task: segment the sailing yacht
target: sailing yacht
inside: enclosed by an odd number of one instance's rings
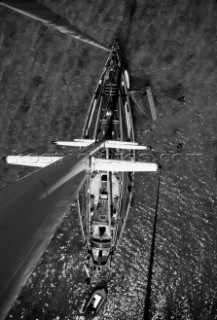
[[[148,147],[139,145],[135,141],[135,137],[129,91],[130,84],[127,70],[123,68],[118,42],[115,41],[109,54],[99,80],[88,110],[82,133],[82,139],[76,139],[72,141],[54,141],[53,144],[71,147],[86,147],[95,145],[94,152],[88,154],[89,160],[85,159],[88,170],[86,179],[79,191],[77,199],[79,216],[83,238],[87,248],[87,256],[85,264],[85,269],[89,278],[105,270],[110,269],[114,254],[122,235],[131,204],[134,173],[136,171],[157,171],[157,164],[153,163],[139,162],[135,161],[136,150],[147,150]],[[40,167],[44,167],[63,158],[56,156],[47,157],[33,156],[8,156],[6,161],[10,164],[22,165]]]
[[[82,233],[87,247],[88,255],[85,267],[89,275],[94,275],[111,266],[112,257],[121,237],[130,207],[132,197],[133,177],[133,171],[157,171],[157,163],[136,162],[135,155],[136,150],[146,150],[147,147],[138,145],[135,140],[129,91],[130,86],[128,72],[123,68],[118,43],[115,41],[111,49],[106,47],[80,31],[66,20],[34,0],[29,4],[25,1],[6,0],[0,1],[0,5],[41,22],[47,26],[94,46],[109,52],[109,54],[89,108],[83,130],[82,138],[71,141],[55,141],[57,145],[83,148],[64,157],[53,156],[49,157],[41,156],[7,156],[6,161],[10,164],[35,167],[40,169],[21,179],[0,193],[1,234],[0,249],[3,258],[0,268],[0,315],[2,319],[6,316],[19,293],[50,241],[57,227],[61,222],[70,205],[77,197]],[[99,291],[96,298],[100,297]],[[94,309],[99,307],[94,304]]]
[[[83,139],[105,140],[109,142],[106,147],[99,150],[96,157],[107,164],[105,169],[89,173],[86,181],[80,191],[78,197],[78,205],[83,237],[88,249],[88,254],[85,267],[89,276],[97,274],[103,270],[110,269],[113,256],[120,240],[129,211],[132,197],[133,177],[133,169],[129,166],[135,164],[135,170],[139,168],[140,163],[135,163],[135,149],[144,149],[146,148],[135,143],[135,139],[129,90],[130,85],[128,72],[123,67],[118,43],[115,41],[106,62],[92,100],[89,109],[83,130]],[[153,168],[156,169],[155,163]]]

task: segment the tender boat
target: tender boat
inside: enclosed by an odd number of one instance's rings
[[[106,287],[104,286],[100,287],[98,287],[93,290],[90,296],[81,308],[80,313],[79,311],[79,316],[88,316],[88,319],[95,317],[97,315],[104,305],[107,299],[107,294],[108,292]]]

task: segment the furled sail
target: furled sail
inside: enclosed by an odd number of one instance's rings
[[[0,1],[0,5],[6,7],[24,15],[28,17],[32,18],[41,22],[49,27],[51,27],[63,33],[73,37],[79,40],[107,51],[111,51],[100,43],[84,33],[74,26],[69,23],[66,19],[57,14],[53,12],[47,7],[39,3],[35,0],[4,0]]]

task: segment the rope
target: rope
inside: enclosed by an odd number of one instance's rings
[[[155,244],[156,237],[157,221],[158,216],[159,200],[160,193],[161,175],[161,168],[159,165],[159,173],[158,184],[156,202],[155,213],[153,227],[152,241],[151,248],[149,264],[149,267],[147,279],[146,296],[145,299],[144,311],[143,320],[148,320],[150,315],[150,301],[152,289],[152,285],[153,267],[154,262]]]

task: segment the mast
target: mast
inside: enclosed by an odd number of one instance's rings
[[[39,260],[50,241],[57,227],[60,223],[68,209],[70,204],[74,201],[79,190],[86,178],[90,163],[90,156],[98,150],[100,145],[98,142],[93,144],[59,160],[21,179],[1,192],[0,195],[0,254],[1,258],[0,269],[0,319],[4,319],[36,264]]]

